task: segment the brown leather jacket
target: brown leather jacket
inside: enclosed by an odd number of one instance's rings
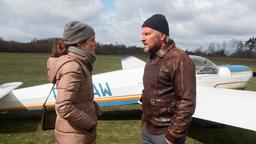
[[[91,72],[86,68],[85,64],[88,59],[79,55],[75,53],[69,52],[69,53],[58,58],[49,58],[47,63],[48,71],[48,78],[52,83],[56,82],[57,95],[56,100],[55,108],[57,116],[55,127],[55,135],[56,143],[65,144],[75,144],[77,143],[90,144],[96,141],[96,126],[97,118],[96,114],[95,105],[93,101],[94,97],[93,90]]]
[[[195,67],[193,63],[185,52],[175,47],[174,41],[170,46],[162,50],[158,50],[153,56],[152,54],[150,58],[147,62],[145,67],[143,80],[144,88],[142,95],[142,103],[143,113],[142,120],[148,131],[152,134],[165,134],[166,139],[170,141],[175,143],[178,139],[185,135],[187,129],[191,121],[193,114],[195,110],[196,100],[196,88]]]

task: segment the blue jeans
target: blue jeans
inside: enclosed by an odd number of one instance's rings
[[[165,134],[159,135],[153,135],[148,132],[144,126],[143,126],[142,130],[142,134],[143,144],[166,144],[165,141]],[[179,140],[177,144],[185,144],[186,138],[186,136],[185,136]]]

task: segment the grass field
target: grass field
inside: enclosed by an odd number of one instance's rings
[[[139,105],[129,105],[131,106],[111,107],[103,108],[104,113],[98,124],[98,131],[97,144],[142,144],[140,136],[140,121],[141,109]],[[40,125],[40,112],[2,112],[0,115],[0,144],[50,144],[54,143],[54,135],[53,130],[47,131],[42,131]],[[34,86],[32,85],[47,83],[47,78],[46,61],[50,54],[44,54],[0,53],[0,84],[15,81],[21,81],[24,83],[21,87]],[[223,125],[218,125],[214,127],[210,127],[204,121],[197,119],[193,119],[188,135],[187,144],[231,144],[256,144],[256,132]],[[94,70],[94,74],[119,69],[121,68],[120,62],[121,56],[108,56],[98,55]],[[239,64],[251,66],[256,72],[256,60],[248,59],[211,58],[209,58],[218,64]],[[256,79],[254,78],[248,87],[248,90],[252,90],[256,91]],[[146,56],[138,56],[144,60]]]

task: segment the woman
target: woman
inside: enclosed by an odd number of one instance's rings
[[[96,139],[96,125],[97,121],[96,108],[95,104],[93,100],[94,98],[92,80],[91,73],[93,64],[95,60],[95,52],[96,48],[95,33],[92,27],[84,23],[77,21],[72,21],[65,25],[63,36],[63,40],[56,42],[53,47],[53,56],[48,59],[47,68],[48,66],[48,78],[52,83],[56,83],[57,94],[55,108],[57,115],[55,126],[55,140],[57,144],[90,144],[95,143]]]

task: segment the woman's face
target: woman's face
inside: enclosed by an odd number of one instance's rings
[[[95,36],[93,36],[91,37],[82,43],[81,44],[81,48],[86,50],[87,51],[91,52],[91,53],[95,54],[96,48],[96,43]]]

